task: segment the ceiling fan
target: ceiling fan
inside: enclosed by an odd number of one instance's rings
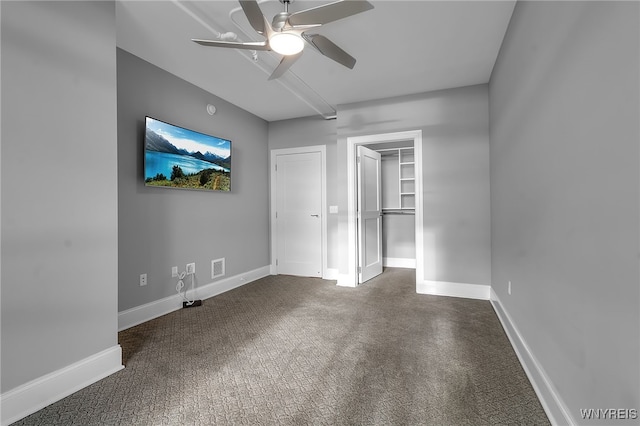
[[[306,34],[307,31],[331,22],[373,9],[373,5],[364,0],[342,0],[297,12],[289,13],[289,5],[295,0],[278,0],[284,5],[284,11],[275,15],[271,24],[263,14],[256,0],[239,0],[241,6],[250,24],[256,32],[264,36],[266,40],[259,42],[239,42],[215,40],[191,39],[196,43],[207,46],[263,51],[274,51],[284,56],[268,80],[275,79],[283,75],[302,54],[305,41],[317,49],[320,53],[346,67],[352,69],[356,62],[354,58],[323,35],[317,34]]]

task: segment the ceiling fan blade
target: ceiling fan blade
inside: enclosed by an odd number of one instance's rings
[[[260,34],[264,34],[265,30],[264,24],[265,20],[262,12],[256,0],[239,0],[240,4],[250,24],[254,29],[254,30]]]
[[[327,38],[321,35],[311,35],[303,34],[304,38],[315,47],[324,55],[346,67],[352,70],[355,65],[356,61],[357,60],[350,55]]]
[[[219,47],[240,49],[251,50],[263,51],[267,51],[271,50],[267,42],[266,41],[260,42],[234,42],[214,40],[192,39],[193,42],[200,44],[204,46],[215,47]]]
[[[273,80],[278,78],[284,74],[291,66],[302,54],[302,51],[296,54],[284,56],[279,64],[276,68],[271,75],[268,80]]]
[[[292,14],[288,19],[288,23],[293,26],[305,25],[324,24],[331,22],[373,9],[373,5],[366,1],[362,0],[342,0],[336,2],[297,12]]]

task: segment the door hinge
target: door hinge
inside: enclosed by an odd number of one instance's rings
[[[278,259],[276,259],[275,262],[276,266],[278,266]]]
[[[356,162],[359,163],[361,162],[361,158],[359,155],[356,159]]]
[[[360,265],[358,268],[358,273],[361,274],[362,272],[362,268]]]
[[[275,170],[277,173],[278,168],[277,164],[275,164]]]

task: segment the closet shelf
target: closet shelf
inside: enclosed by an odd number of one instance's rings
[[[383,175],[387,175],[386,182],[383,187],[383,211],[405,211],[414,210],[415,206],[415,172],[414,147],[404,147],[402,148],[388,148],[379,150],[383,155],[383,169]]]

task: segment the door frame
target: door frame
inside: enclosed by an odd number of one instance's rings
[[[422,129],[397,132],[347,137],[347,195],[348,269],[348,273],[339,277],[338,286],[358,287],[358,275],[357,271],[358,263],[357,230],[357,222],[356,153],[356,146],[377,143],[413,140],[415,164],[415,232],[416,254],[416,286],[424,280],[424,248],[423,225],[423,209]]]
[[[270,262],[270,275],[278,275],[278,270],[276,262],[277,254],[277,239],[276,208],[277,192],[276,165],[278,155],[290,155],[320,152],[321,156],[321,213],[322,267],[322,277],[326,280],[327,270],[327,228],[326,185],[326,145],[317,145],[313,146],[279,149],[272,149],[270,152],[270,235],[271,239]]]

